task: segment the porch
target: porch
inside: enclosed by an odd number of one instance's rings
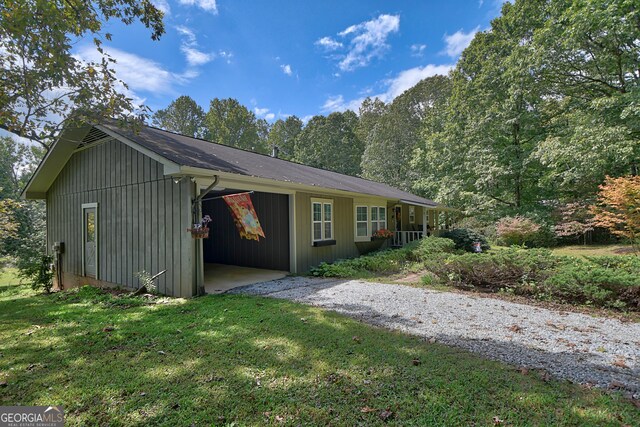
[[[428,236],[438,236],[446,231],[454,228],[455,218],[453,209],[440,207],[436,208],[403,203],[390,207],[389,224],[389,228],[393,233],[390,243],[391,247],[399,248]]]

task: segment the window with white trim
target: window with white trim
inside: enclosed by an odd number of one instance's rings
[[[386,207],[373,206],[370,207],[371,217],[371,234],[375,233],[378,229],[387,229],[386,222]]]
[[[356,237],[361,238],[369,238],[368,210],[368,206],[356,206]]]
[[[333,239],[333,201],[329,199],[312,199],[311,205],[312,235],[312,242],[315,242]]]
[[[409,223],[411,224],[415,224],[415,206],[410,205],[409,208],[408,214],[409,216]]]

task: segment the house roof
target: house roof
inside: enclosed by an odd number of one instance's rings
[[[283,182],[302,184],[322,188],[372,195],[420,205],[437,206],[435,202],[398,189],[385,184],[301,164],[257,153],[178,134],[147,126],[144,126],[135,133],[111,123],[102,125],[112,132],[116,133],[181,166],[187,166],[267,179]]]
[[[174,165],[197,168],[308,186],[381,197],[423,206],[439,206],[435,202],[395,188],[385,184],[309,166],[257,153],[178,134],[147,126],[141,126],[134,131],[120,126],[114,121],[106,121],[99,125],[79,127],[65,130],[49,152],[24,190],[23,197],[30,198],[42,198],[55,178],[75,149],[99,140],[101,135],[108,136],[102,130],[119,139],[139,146],[148,154],[165,159]]]

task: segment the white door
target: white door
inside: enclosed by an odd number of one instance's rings
[[[98,236],[97,229],[97,216],[96,207],[83,207],[83,241],[84,275],[89,277],[96,278],[97,276],[97,240]]]

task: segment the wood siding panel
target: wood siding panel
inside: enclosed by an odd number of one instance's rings
[[[289,199],[288,195],[260,192],[255,192],[250,196],[266,237],[258,242],[240,238],[230,212],[223,199],[207,200],[203,202],[203,215],[210,215],[213,220],[210,226],[210,237],[204,240],[204,262],[209,263],[217,263],[286,271],[290,271],[289,234]],[[212,192],[209,197],[216,196]]]
[[[82,203],[98,202],[98,248],[99,254],[98,279],[127,287],[136,288],[140,285],[136,274],[144,269],[153,275],[164,269],[168,272],[157,282],[160,290],[169,295],[187,297],[192,295],[193,283],[193,242],[186,229],[191,221],[190,217],[191,183],[187,180],[176,185],[170,178],[164,178],[162,165],[114,139],[75,153],[53,183],[47,195],[47,240],[49,250],[54,242],[66,242],[62,265],[65,272],[78,276],[82,275]]]
[[[297,273],[305,273],[311,268],[318,265],[322,262],[332,262],[338,259],[355,257],[359,255],[354,239],[354,222],[353,199],[349,198],[303,193],[296,193],[296,235],[297,257]],[[334,208],[334,237],[336,241],[336,246],[313,247],[311,239],[311,198],[333,199]]]

